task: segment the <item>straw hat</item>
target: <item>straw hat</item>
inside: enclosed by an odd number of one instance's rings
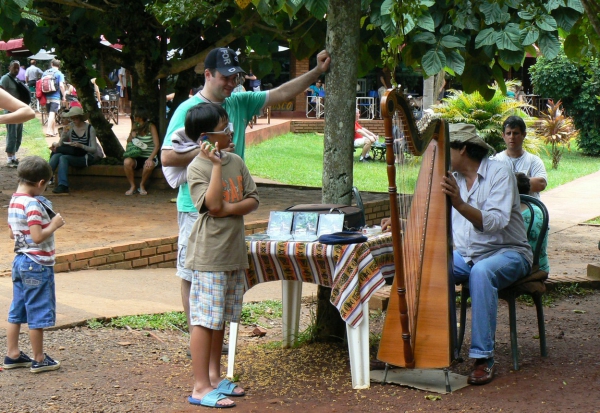
[[[87,116],[86,115],[83,110],[82,107],[76,106],[72,107],[71,107],[69,111],[66,111],[61,113],[61,117],[66,117],[81,116],[85,118]]]
[[[495,149],[484,141],[477,133],[477,131],[474,125],[462,123],[458,123],[449,125],[450,135],[450,142],[455,142],[470,143],[492,151],[495,153]]]

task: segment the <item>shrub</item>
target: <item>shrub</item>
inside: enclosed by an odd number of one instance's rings
[[[504,150],[506,146],[502,138],[502,124],[506,118],[513,115],[522,117],[528,126],[532,125],[534,120],[522,110],[529,105],[523,102],[505,96],[496,86],[496,90],[492,99],[487,101],[477,92],[469,94],[455,90],[450,90],[450,96],[443,99],[443,103],[432,106],[435,116],[447,120],[452,123],[466,123],[474,125],[482,138],[498,152]],[[540,141],[533,136],[529,135],[524,143],[524,147],[527,151],[535,154],[539,153]],[[506,85],[510,87],[510,82]]]
[[[553,169],[557,169],[565,147],[570,150],[570,143],[578,134],[578,130],[573,126],[573,122],[571,118],[564,116],[563,112],[560,107],[562,103],[560,100],[555,104],[552,100],[548,100],[548,110],[541,113],[540,119],[535,126],[537,135],[547,144],[551,144],[552,166]]]
[[[592,58],[586,59],[585,66],[570,61],[562,51],[557,57],[551,60],[541,56],[529,70],[535,93],[555,101],[562,100],[564,108],[568,115],[573,118],[574,124],[579,129],[578,146],[585,155],[600,156],[600,103],[597,98],[600,93],[600,65],[597,59]]]

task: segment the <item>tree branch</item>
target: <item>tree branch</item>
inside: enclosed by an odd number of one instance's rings
[[[598,37],[600,37],[600,22],[598,18],[598,14],[599,8],[598,4],[594,1],[586,0],[581,0],[581,2],[587,15],[589,21],[595,32]]]
[[[102,12],[106,12],[106,10],[100,7],[93,5],[89,4],[87,1],[83,0],[47,0],[48,2],[73,7],[88,9]],[[118,5],[112,4],[105,1],[110,7],[118,7]]]
[[[244,24],[234,29],[231,33],[220,39],[212,45],[201,52],[189,58],[176,61],[167,65],[163,65],[155,79],[160,79],[169,76],[169,75],[179,73],[190,68],[194,67],[203,62],[209,51],[216,47],[225,47],[244,34],[248,33],[249,29],[253,28],[260,19],[259,13],[255,13],[252,17],[247,20]]]

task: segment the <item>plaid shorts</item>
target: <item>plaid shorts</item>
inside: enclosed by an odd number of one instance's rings
[[[194,271],[193,276],[190,294],[190,317],[191,325],[197,325],[216,330],[223,330],[225,321],[234,322],[239,322],[243,302],[245,270],[234,270],[236,271],[214,272],[206,272]]]

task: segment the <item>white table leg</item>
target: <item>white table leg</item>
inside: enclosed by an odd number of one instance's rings
[[[236,323],[231,322],[229,328],[229,338],[228,355],[227,374],[226,378],[232,379],[234,376],[234,365],[236,349],[238,335],[238,331],[239,325]]]
[[[369,350],[369,306],[367,301],[363,305],[363,319],[359,325],[355,328],[347,325],[347,334],[350,362],[353,389],[365,389],[370,387],[370,373]]]
[[[284,280],[282,283],[282,315],[283,333],[282,348],[289,348],[293,346],[298,336],[301,307],[302,287],[302,281],[288,281]]]

